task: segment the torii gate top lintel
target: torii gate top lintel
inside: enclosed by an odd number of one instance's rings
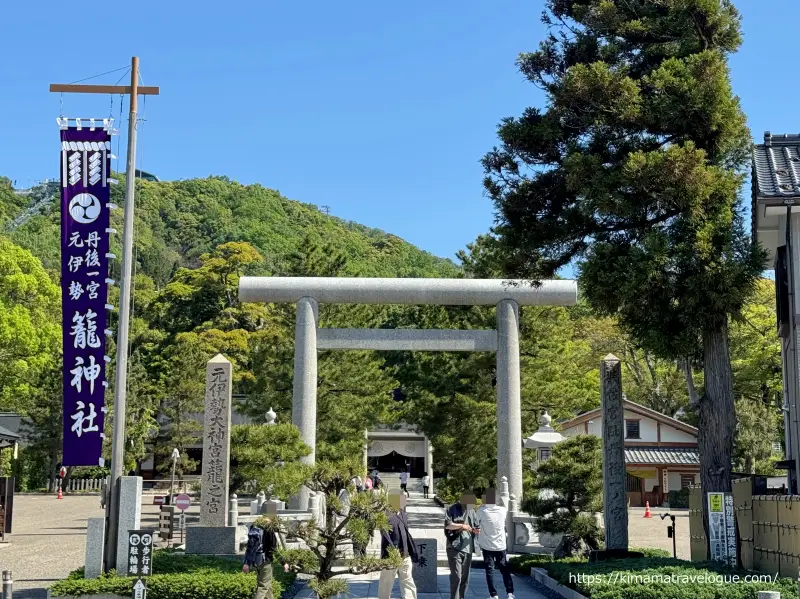
[[[577,283],[573,280],[548,280],[537,283],[526,280],[497,279],[388,278],[298,277],[245,277],[240,278],[239,289],[239,299],[243,302],[295,303],[304,297],[314,298],[318,303],[345,304],[463,305],[495,305],[504,300],[513,300],[520,306],[543,305],[569,306],[577,303]]]

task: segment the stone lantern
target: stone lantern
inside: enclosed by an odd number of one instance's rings
[[[565,438],[551,426],[552,419],[546,410],[539,420],[540,426],[538,430],[532,435],[524,440],[523,444],[526,449],[532,449],[536,451],[536,462],[544,461],[550,457],[550,453],[553,446]]]

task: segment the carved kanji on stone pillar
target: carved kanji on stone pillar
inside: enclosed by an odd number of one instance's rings
[[[626,488],[626,474],[624,448],[624,413],[620,359],[610,354],[601,361],[601,400],[603,420],[603,494],[606,548],[628,550],[628,522]]]

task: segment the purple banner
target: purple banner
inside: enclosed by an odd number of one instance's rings
[[[63,454],[62,465],[67,466],[103,466],[102,451],[104,431],[106,373],[105,342],[109,238],[109,217],[110,133],[101,127],[70,127],[61,131],[61,170],[62,276],[64,427]]]

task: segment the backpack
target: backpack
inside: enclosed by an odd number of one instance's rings
[[[266,560],[264,549],[264,530],[252,524],[248,531],[247,540],[247,544],[245,556],[245,563],[249,566],[261,566]]]

